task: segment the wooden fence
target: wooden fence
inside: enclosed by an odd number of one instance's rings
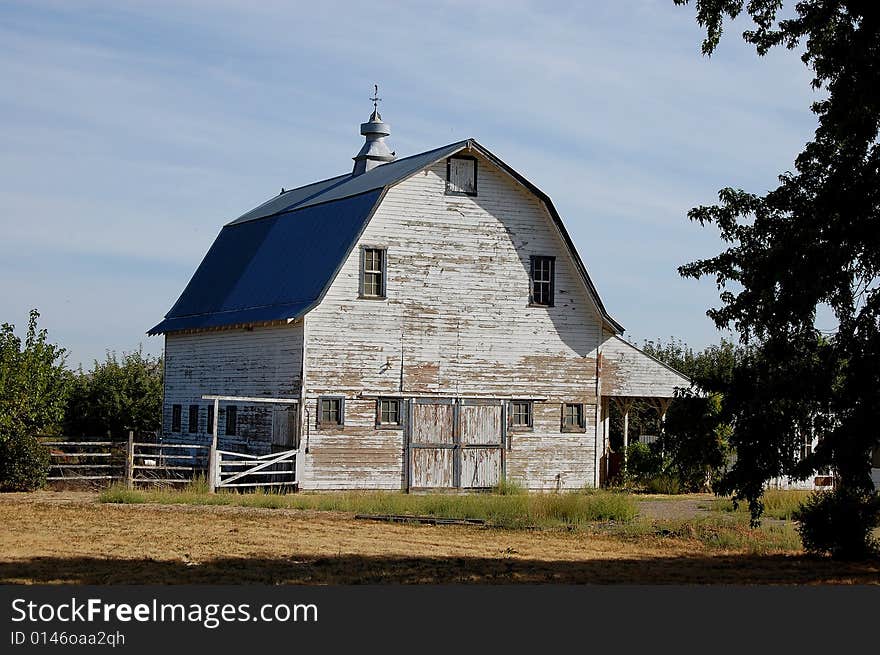
[[[154,439],[148,442],[146,435],[138,435],[138,441],[131,431],[127,440],[77,438],[73,439],[47,438],[40,441],[50,449],[51,465],[48,480],[54,482],[109,484],[115,481],[125,482],[127,486],[186,483],[199,475],[207,475],[210,446],[162,443]]]

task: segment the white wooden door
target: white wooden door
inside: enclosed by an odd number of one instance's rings
[[[441,399],[412,399],[409,404],[408,431],[408,487],[413,489],[432,488],[488,488],[497,484],[503,475],[503,451],[505,419],[503,402],[496,400]]]

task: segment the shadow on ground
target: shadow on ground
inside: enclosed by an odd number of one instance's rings
[[[340,555],[331,557],[247,558],[221,558],[200,562],[78,557],[38,557],[0,562],[0,583],[137,584],[220,584],[249,583],[276,584],[458,583],[679,584],[880,584],[880,561],[849,563],[805,556],[768,555],[764,556],[738,555],[727,556],[654,558],[647,560],[548,561],[510,558],[378,557]]]

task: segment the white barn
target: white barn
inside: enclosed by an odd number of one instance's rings
[[[610,316],[549,197],[472,138],[399,160],[384,143],[390,129],[376,110],[360,130],[366,139],[351,172],[284,192],[224,226],[176,304],[149,333],[165,335],[165,390],[163,432],[166,437],[194,443],[210,440],[213,408],[203,395],[296,399],[297,405],[225,401],[218,412],[221,448],[258,453],[297,448],[297,481],[299,489],[474,489],[491,487],[504,477],[532,489],[566,489],[600,485],[607,462],[609,402],[639,398],[658,398],[660,408],[690,381],[621,338],[623,328]]]

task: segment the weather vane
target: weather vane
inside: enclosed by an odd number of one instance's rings
[[[374,96],[370,98],[374,105],[374,110],[378,111],[377,110],[377,103],[382,100],[378,95],[378,85],[374,84]]]

